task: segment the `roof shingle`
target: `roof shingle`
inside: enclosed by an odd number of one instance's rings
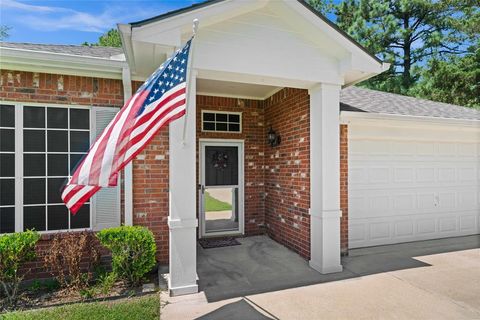
[[[44,44],[22,43],[4,42],[0,42],[0,47],[18,49],[35,51],[40,52],[47,52],[73,55],[80,56],[103,58],[110,58],[113,56],[123,54],[123,49],[114,47],[91,46],[75,45],[56,45]]]
[[[342,90],[340,99],[342,111],[350,111],[374,113],[393,114],[399,115],[418,116],[474,120],[480,120],[480,110],[444,103],[411,97],[352,86]]]

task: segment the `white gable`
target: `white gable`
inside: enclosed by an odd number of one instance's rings
[[[193,67],[198,70],[198,79],[206,79],[290,87],[308,88],[317,83],[328,83],[344,85],[379,73],[384,70],[382,64],[297,1],[237,1],[225,0],[214,4],[139,26],[120,26],[128,58],[135,78],[147,77],[171,52],[191,37],[192,20],[197,17],[200,21],[200,27],[197,34],[194,54]]]

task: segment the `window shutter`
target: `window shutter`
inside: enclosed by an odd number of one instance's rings
[[[107,228],[118,226],[120,225],[120,187],[118,184],[117,187],[107,188],[102,188],[92,199],[92,219],[93,221],[92,226],[93,230],[101,230]],[[104,129],[114,117],[119,110],[118,108],[108,107],[92,107],[91,116],[91,141],[94,142],[96,137],[102,133]]]

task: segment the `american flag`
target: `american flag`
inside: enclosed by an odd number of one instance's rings
[[[62,192],[62,199],[73,215],[102,187],[111,187],[117,185],[119,171],[127,165],[136,155],[140,153],[159,130],[170,122],[183,116],[186,112],[187,76],[187,68],[192,39],[191,39],[169,59],[158,68],[126,103],[109,124],[91,147],[88,153],[77,167],[70,180]]]

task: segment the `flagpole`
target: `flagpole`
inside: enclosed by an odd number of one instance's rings
[[[182,141],[182,145],[186,145],[186,132],[188,112],[188,107],[192,98],[191,95],[191,91],[189,90],[191,79],[191,67],[193,64],[194,53],[195,41],[195,37],[198,29],[199,21],[198,19],[194,19],[193,22],[193,34],[192,38],[190,51],[189,56],[189,60],[187,64],[187,86],[186,84],[187,91],[186,108],[185,112],[184,121]],[[196,97],[193,98],[196,99]]]

